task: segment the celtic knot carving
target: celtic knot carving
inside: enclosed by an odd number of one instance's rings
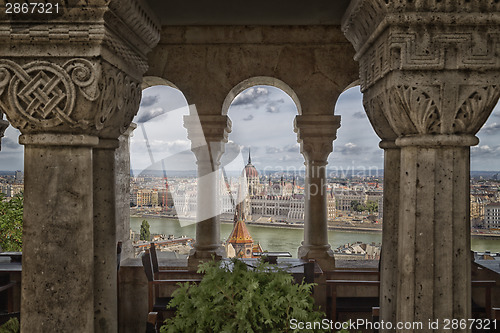
[[[60,66],[56,64],[44,61],[37,61],[21,66],[11,61],[2,59],[0,63],[0,107],[7,115],[14,126],[21,129],[29,127],[34,128],[53,128],[65,123],[71,127],[88,128],[90,124],[86,119],[75,119],[72,114],[74,110],[76,101],[76,92],[77,86],[87,100],[92,101],[98,97],[99,92],[96,88],[96,70],[90,62],[84,59],[73,59]],[[7,89],[8,91],[6,98],[1,98]]]
[[[10,60],[0,60],[0,109],[6,113],[12,125],[23,131],[45,130],[68,131],[74,131],[107,137],[116,138],[127,129],[138,109],[141,96],[141,90],[140,83],[117,68],[105,62],[91,62],[85,59],[76,58],[68,61],[61,65],[44,61],[31,62],[22,66]]]

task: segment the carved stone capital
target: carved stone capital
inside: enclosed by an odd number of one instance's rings
[[[144,1],[130,0],[92,0],[85,2],[59,2],[57,9],[52,7],[52,14],[39,14],[35,11],[23,14],[8,14],[5,10],[0,13],[0,102],[0,110],[4,112],[11,124],[23,133],[33,133],[46,132],[96,135],[103,138],[116,138],[125,131],[138,109],[141,96],[140,80],[147,69],[147,53],[158,43],[160,34],[159,22]]]
[[[160,36],[160,23],[145,1],[129,0],[113,0],[109,1],[91,0],[84,3],[80,1],[59,2],[57,12],[54,7],[51,14],[26,13],[21,15],[9,14],[4,10],[0,12],[0,42],[3,46],[0,52],[0,58],[9,58],[21,57],[51,61],[55,57],[100,57],[136,79],[140,79],[143,74],[147,69],[147,53],[158,43]]]
[[[447,73],[443,72],[423,79],[421,75],[406,74],[406,77],[399,76],[395,78],[389,76],[382,81],[384,83],[366,90],[363,97],[365,109],[377,133],[384,140],[393,140],[397,137],[423,135],[475,135],[484,123],[496,104],[500,95],[500,85],[492,84],[493,80],[488,74],[484,74],[482,79],[462,80],[461,75],[455,74],[456,82]]]
[[[225,144],[228,140],[228,135],[231,131],[232,124],[230,118],[226,115],[189,115],[184,117],[184,126],[188,131],[188,139],[191,140],[191,149],[195,155],[199,166],[206,165],[210,167],[206,172],[213,171],[217,169],[220,163],[220,160],[225,150]]]
[[[355,58],[360,62],[360,77],[365,109],[376,132],[383,140],[391,141],[404,136],[431,135],[475,135],[487,119],[500,96],[500,86],[497,81],[500,76],[500,59],[496,51],[500,45],[500,3],[475,1],[460,2],[449,0],[438,1],[354,0],[343,19],[343,29],[347,37],[353,44],[357,52]]]
[[[226,115],[189,115],[184,117],[184,126],[188,131],[188,137],[192,143],[192,147],[204,146],[209,142],[221,142],[225,143],[228,139],[228,135],[231,131],[232,124],[230,118]]]
[[[337,130],[340,126],[340,116],[328,115],[299,115],[295,117],[294,124],[294,130],[297,134],[297,140],[300,144],[300,150],[307,162],[320,166],[327,164],[327,159],[333,148],[333,142],[336,138],[336,134]]]
[[[445,0],[441,1],[355,0],[351,4],[343,19],[342,29],[356,50],[355,60],[359,60],[361,88],[363,92],[393,71],[433,71],[450,70],[463,71],[474,70],[483,72],[498,71],[500,67],[500,59],[497,55],[497,50],[500,44],[500,3],[493,1],[465,1]]]
[[[127,129],[138,109],[141,96],[140,83],[122,71],[106,62],[98,60],[90,60],[83,58],[71,58],[50,62],[41,60],[29,62],[16,62],[5,59],[0,59],[0,109],[5,112],[10,123],[24,133],[48,132],[96,135],[107,138],[116,138]]]

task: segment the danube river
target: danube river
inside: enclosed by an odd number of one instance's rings
[[[293,257],[297,257],[297,249],[303,239],[303,229],[281,228],[246,225],[254,240],[259,242],[264,250],[273,251],[287,251],[291,253]],[[193,224],[182,227],[177,220],[146,217],[148,218],[131,217],[131,229],[136,232],[139,232],[142,220],[147,219],[150,225],[150,232],[154,234],[159,234],[174,235],[175,237],[184,236],[195,238],[195,224]],[[382,233],[356,232],[349,232],[330,230],[328,235],[331,247],[334,249],[344,244],[357,242],[372,243],[370,242],[380,243],[382,238]],[[491,239],[475,238],[471,238],[472,250],[477,251],[482,251],[489,250],[493,252],[500,252],[500,238]],[[221,223],[221,240],[225,241],[230,235],[232,228],[232,224]]]

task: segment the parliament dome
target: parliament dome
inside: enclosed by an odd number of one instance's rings
[[[245,170],[245,176],[248,178],[246,179],[253,178],[258,178],[259,175],[257,169],[253,165],[251,162],[250,150],[249,153],[248,163],[245,167],[244,172]]]

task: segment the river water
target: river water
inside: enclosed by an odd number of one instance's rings
[[[293,257],[297,257],[297,249],[300,245],[303,238],[303,229],[293,229],[257,226],[247,225],[248,229],[254,240],[259,242],[264,250],[273,251],[286,251],[291,253]],[[136,232],[139,232],[142,220],[147,219],[150,225],[150,232],[153,234],[159,234],[174,235],[175,237],[184,236],[195,238],[195,224],[181,227],[180,223],[176,220],[157,218],[147,218],[131,217],[131,229]],[[354,232],[349,232],[330,230],[328,234],[331,247],[334,249],[344,244],[358,242],[369,243],[373,242],[380,243],[382,239],[382,233]],[[483,251],[488,250],[494,252],[500,252],[500,238],[495,239],[471,238],[471,248],[475,251]],[[221,240],[225,241],[229,236],[232,230],[232,224],[223,223],[221,226]]]

